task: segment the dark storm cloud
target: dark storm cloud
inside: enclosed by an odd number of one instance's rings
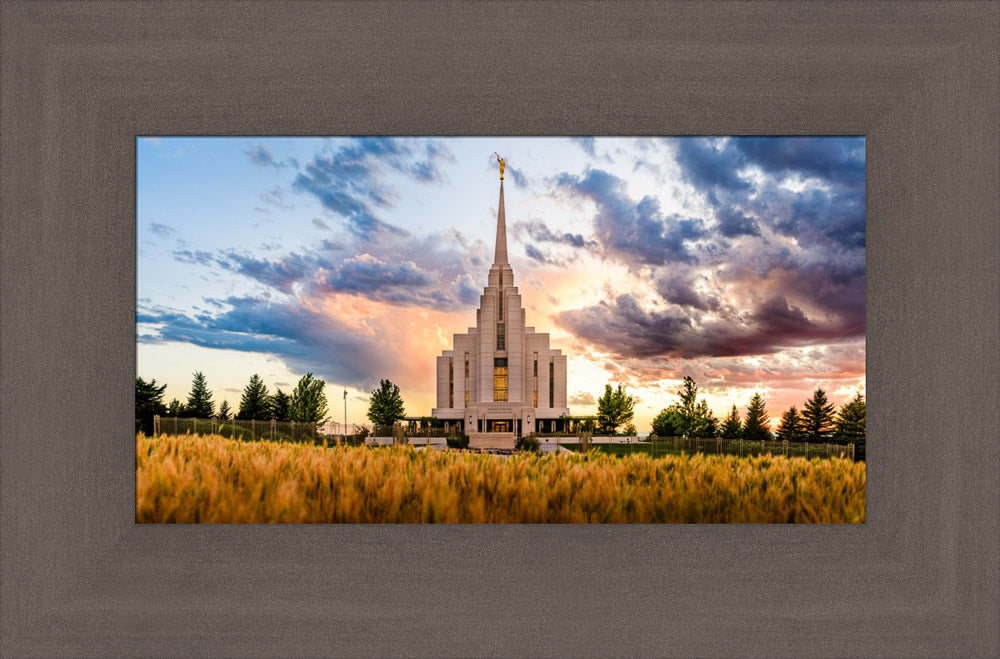
[[[735,208],[728,207],[720,209],[717,213],[717,229],[724,236],[728,238],[733,238],[744,235],[755,236],[760,236],[760,229],[756,222]]]
[[[388,223],[377,217],[375,209],[390,207],[397,202],[394,189],[384,181],[387,173],[400,173],[422,183],[440,182],[444,178],[439,166],[440,162],[453,158],[445,146],[432,141],[420,144],[412,140],[397,138],[367,138],[354,141],[330,154],[322,154],[305,164],[293,183],[294,189],[314,195],[325,208],[345,218],[348,230],[361,239],[368,241],[387,235],[409,235],[404,229]]]
[[[378,337],[356,333],[328,315],[311,311],[295,304],[244,297],[226,299],[229,310],[215,317],[207,316],[191,317],[177,313],[157,311],[140,311],[139,322],[163,323],[159,336],[142,335],[138,340],[145,343],[177,341],[213,348],[263,352],[276,355],[294,370],[309,371],[328,381],[342,382],[368,389],[378,382],[378,375],[391,371],[395,358]]]
[[[656,282],[656,290],[663,299],[673,304],[684,307],[689,307],[703,311],[718,308],[719,304],[717,299],[711,296],[705,297],[695,291],[691,280],[680,274],[662,278]]]
[[[784,176],[797,173],[805,177],[813,177],[825,180],[834,184],[852,187],[865,185],[865,144],[863,138],[809,137],[780,138],[770,137],[741,137],[730,140],[733,148],[744,157],[746,162],[758,165],[765,171],[778,176]]]
[[[864,328],[852,327],[839,322],[821,324],[808,318],[800,308],[789,304],[784,297],[777,296],[758,303],[748,312],[729,313],[705,322],[676,306],[661,311],[643,309],[630,294],[620,296],[610,304],[605,302],[581,309],[563,311],[556,315],[556,323],[579,338],[605,351],[627,358],[683,358],[747,356],[775,353],[785,348],[855,339],[864,335]]]
[[[598,209],[593,222],[595,234],[601,247],[606,253],[626,262],[654,265],[661,265],[668,262],[696,263],[698,259],[688,250],[688,244],[707,235],[702,220],[672,215],[666,216],[661,211],[658,200],[648,195],[636,203],[626,194],[624,180],[601,170],[589,169],[582,178],[563,173],[556,180],[557,187],[593,201]]]

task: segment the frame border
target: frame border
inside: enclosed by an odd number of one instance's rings
[[[0,8],[0,249],[0,378],[0,630],[3,656],[158,655],[267,656],[503,655],[833,655],[996,656],[1000,651],[1000,452],[992,417],[998,391],[1000,244],[1000,6],[989,3],[504,3],[156,4],[4,2]],[[134,137],[143,134],[835,134],[868,137],[868,353],[869,451],[868,522],[861,526],[457,526],[147,526],[134,524],[132,422],[135,286]]]

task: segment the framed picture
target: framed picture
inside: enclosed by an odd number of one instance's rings
[[[11,656],[146,655],[884,655],[996,656],[998,645],[998,451],[989,417],[998,373],[996,282],[999,9],[988,3],[898,5],[778,4],[475,5],[421,4],[67,6],[12,3],[3,5],[2,439],[0,605],[4,653]],[[149,525],[136,523],[136,455],[129,410],[134,403],[137,282],[136,137],[155,135],[327,135],[532,136],[859,135],[866,144],[866,393],[870,408],[866,523],[850,525]]]

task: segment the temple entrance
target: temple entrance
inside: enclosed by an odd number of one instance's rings
[[[499,421],[489,420],[487,432],[508,433],[512,431],[510,420]]]

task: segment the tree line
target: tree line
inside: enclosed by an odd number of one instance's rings
[[[866,403],[861,392],[838,409],[828,401],[826,393],[822,388],[817,388],[809,399],[804,402],[800,411],[795,405],[782,414],[779,425],[773,434],[769,428],[769,417],[764,399],[759,393],[754,393],[742,418],[735,404],[724,419],[720,421],[710,411],[704,398],[697,400],[698,388],[692,378],[686,376],[677,394],[680,400],[660,412],[652,423],[652,434],[661,437],[720,437],[726,439],[742,439],[750,441],[778,441],[824,443],[854,443],[863,446],[866,434],[865,427]]]
[[[217,409],[204,374],[199,371],[193,374],[192,385],[185,404],[175,398],[168,404],[163,401],[167,383],[157,385],[156,379],[146,382],[140,377],[136,377],[136,430],[151,434],[154,415],[227,420],[272,420],[285,422],[290,421],[322,424],[328,420],[328,403],[325,393],[325,382],[309,373],[302,377],[289,395],[277,387],[272,395],[257,374],[252,375],[242,394],[239,409],[234,412],[225,399]]]

